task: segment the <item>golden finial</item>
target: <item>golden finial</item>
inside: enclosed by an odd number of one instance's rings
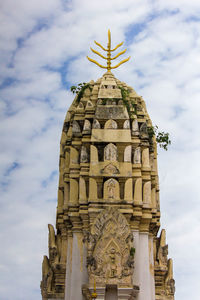
[[[92,299],[96,299],[97,298],[96,287],[96,282],[94,277],[94,289],[92,295]]]
[[[124,50],[118,53],[116,56],[112,57],[111,56],[111,52],[115,51],[118,48],[123,45],[123,42],[122,42],[115,47],[116,48],[111,49],[111,34],[109,29],[108,31],[108,40],[107,49],[102,46],[101,44],[95,41],[94,41],[96,45],[100,47],[103,50],[107,52],[107,57],[104,56],[97,51],[91,48],[92,52],[98,55],[102,58],[107,60],[107,66],[104,66],[100,64],[96,61],[92,59],[87,56],[88,60],[94,63],[100,67],[109,70],[107,71],[111,71],[111,69],[114,69],[118,67],[122,64],[126,62],[131,58],[129,57],[123,60],[116,65],[112,67],[111,64],[111,60],[113,60],[117,58],[121,55],[125,53],[127,49]]]

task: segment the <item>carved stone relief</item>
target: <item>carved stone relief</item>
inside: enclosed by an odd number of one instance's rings
[[[173,264],[172,259],[169,259],[168,262],[168,271],[167,275],[165,279],[165,283],[166,291],[167,295],[174,295],[175,291],[175,280],[173,278]]]
[[[133,119],[132,126],[132,134],[134,135],[138,135],[139,133],[139,131],[138,122],[136,118],[134,121]]]
[[[81,132],[79,123],[75,120],[73,121],[72,132],[74,134],[79,134]]]
[[[119,185],[118,181],[112,178],[108,179],[104,184],[104,199],[117,200],[119,200]]]
[[[119,174],[120,172],[118,168],[112,164],[111,163],[109,164],[102,169],[101,172],[101,173],[108,174]]]
[[[148,138],[147,125],[146,123],[142,123],[141,127],[140,128],[140,132],[141,136],[146,138],[147,136]]]
[[[93,129],[100,129],[101,127],[99,121],[96,119],[94,119],[93,124]]]
[[[166,245],[166,233],[164,229],[161,232],[160,236],[158,240],[157,253],[157,261],[160,267],[165,266],[167,266],[167,261],[168,261],[167,257],[168,253],[168,245]]]
[[[126,129],[130,129],[130,121],[128,120],[126,120],[123,125],[123,128]]]
[[[91,130],[91,124],[89,120],[85,119],[84,126],[83,127],[83,131],[84,133],[88,133],[89,134]]]
[[[110,143],[105,147],[104,152],[104,160],[117,161],[117,148],[114,144]]]
[[[54,227],[50,224],[48,224],[49,234],[49,260],[47,256],[44,256],[42,266],[42,277],[41,286],[42,294],[45,298],[48,295],[50,295],[55,293],[57,288],[55,280],[56,270],[60,265],[59,260],[60,262],[61,248],[61,236],[55,235]],[[61,287],[62,292],[63,287]]]
[[[132,282],[133,266],[134,262],[133,239],[130,229],[125,217],[115,208],[110,207],[99,214],[95,220],[87,239],[88,247],[88,263],[89,281],[92,285],[95,279],[97,285],[114,284],[131,286]]]
[[[80,102],[77,108],[78,109],[79,109],[83,110],[84,108],[84,106],[82,102]]]
[[[87,163],[89,161],[89,157],[87,149],[85,146],[83,146],[81,147],[80,162],[83,163]]]
[[[91,101],[89,100],[88,100],[86,105],[86,109],[91,108],[93,108],[93,105]]]
[[[105,124],[104,128],[107,129],[117,129],[117,123],[113,120],[108,120]]]

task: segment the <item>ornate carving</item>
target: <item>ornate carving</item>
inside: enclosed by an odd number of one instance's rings
[[[49,254],[50,264],[57,263],[59,258],[58,257],[58,251],[56,243],[55,234],[55,232],[53,226],[50,224],[48,224],[49,234]]]
[[[168,258],[167,260],[168,250],[168,245],[166,245],[166,233],[164,229],[161,232],[160,236],[158,240],[157,257],[157,261],[160,267],[165,266],[167,266],[167,262]]]
[[[83,128],[83,133],[85,134],[89,134],[91,131],[91,124],[89,120],[85,119],[84,125]]]
[[[130,129],[130,121],[128,120],[126,120],[123,125],[123,128],[126,129]]]
[[[43,291],[43,293],[46,293],[51,292],[52,288],[52,285],[53,273],[49,265],[49,260],[47,256],[44,256],[42,266],[42,278],[41,287]]]
[[[111,163],[109,164],[102,169],[101,172],[101,173],[108,174],[119,174],[120,172],[118,168],[112,164]]]
[[[147,138],[148,137],[147,126],[146,122],[142,123],[142,124],[140,128],[140,131],[141,137]]]
[[[83,284],[85,285],[82,285],[82,293],[86,300],[92,300],[93,299],[89,289],[87,286],[88,285]]]
[[[87,163],[89,161],[89,157],[87,149],[85,146],[83,146],[81,147],[80,162],[83,163]]]
[[[99,121],[96,119],[94,119],[93,123],[93,127],[92,125],[93,129],[100,129],[101,127]]]
[[[169,259],[168,262],[168,272],[166,277],[165,280],[166,291],[167,295],[174,295],[175,291],[175,280],[173,278],[173,264],[172,259]]]
[[[110,143],[105,147],[104,152],[104,160],[117,161],[117,148],[114,144]]]
[[[122,284],[132,285],[132,278],[134,259],[134,255],[131,251],[133,248],[133,237],[130,231],[130,229],[125,217],[117,210],[113,208],[108,208],[98,215],[91,229],[91,234],[89,234],[87,239],[88,243],[88,254],[87,265],[91,283],[96,280],[97,284]]]
[[[104,199],[108,199],[119,200],[119,184],[117,180],[113,178],[111,178],[107,180],[104,184]]]
[[[135,119],[134,121],[133,119],[132,126],[132,134],[134,135],[138,135],[139,133],[139,128],[137,119]]]
[[[104,128],[107,129],[117,129],[117,125],[116,121],[115,121],[111,119],[112,120],[108,120],[105,124]]]
[[[81,132],[80,126],[78,122],[75,120],[74,120],[72,124],[73,124],[72,127],[72,133],[75,135],[82,133]]]

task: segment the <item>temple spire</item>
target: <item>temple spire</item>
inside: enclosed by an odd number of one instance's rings
[[[105,48],[99,43],[95,41],[94,41],[96,45],[100,47],[103,51],[107,52],[107,56],[106,57],[102,55],[102,54],[95,50],[91,48],[90,48],[92,52],[98,55],[102,58],[106,60],[107,60],[107,66],[103,66],[93,59],[92,59],[87,56],[88,60],[94,63],[100,67],[109,70],[107,71],[111,71],[111,69],[114,69],[118,67],[122,64],[126,62],[130,59],[130,56],[127,58],[123,60],[116,65],[115,66],[111,66],[111,60],[113,60],[117,58],[121,55],[125,53],[127,49],[123,50],[113,57],[111,57],[111,52],[115,51],[117,49],[124,44],[122,43],[124,42],[119,43],[115,48],[111,49],[111,34],[109,29],[108,31],[108,41],[107,48]]]

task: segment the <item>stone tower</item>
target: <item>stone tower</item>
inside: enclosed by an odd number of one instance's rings
[[[80,300],[85,299],[114,300],[118,299],[159,300],[174,300],[174,285],[172,260],[167,258],[168,252],[164,228],[157,237],[160,224],[159,186],[157,168],[157,148],[155,138],[148,135],[149,129],[152,125],[144,101],[133,89],[117,79],[109,70],[99,80],[89,82],[83,92],[76,96],[65,118],[60,145],[60,176],[59,180],[56,231],[52,225],[48,225],[49,229],[49,257],[44,256],[42,271],[41,291],[43,300],[51,299]],[[94,291],[96,285],[96,295]]]
[[[115,66],[111,68],[111,61],[127,51],[124,50],[111,58],[111,53],[124,43],[119,44],[111,50],[111,37],[109,29],[107,49],[95,42],[99,47],[107,52],[107,58],[91,48],[94,53],[107,60],[107,67],[103,66],[94,60],[88,57],[90,61],[108,70],[99,80],[84,84],[79,90],[65,118],[60,146],[60,175],[59,179],[56,232],[53,226],[49,224],[49,257],[43,256],[41,291],[43,300],[53,299],[66,300],[90,300],[94,299],[103,300],[174,300],[174,284],[172,260],[167,258],[168,248],[164,230],[157,236],[160,225],[159,189],[157,167],[157,147],[155,137],[151,134],[152,124],[146,109],[144,101],[133,89],[114,77],[111,70],[128,61],[130,57],[123,60]]]

